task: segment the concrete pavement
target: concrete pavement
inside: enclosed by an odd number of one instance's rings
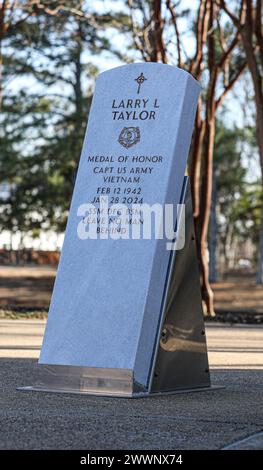
[[[263,326],[240,325],[208,324],[206,330],[209,354],[210,367],[217,368],[230,368],[234,369],[239,368],[244,369],[263,369]],[[0,319],[0,358],[38,358],[45,327],[46,320],[8,320]]]
[[[43,320],[0,320],[0,376],[1,390],[0,425],[0,448],[5,449],[180,449],[218,449],[233,445],[237,448],[263,448],[263,361],[263,327],[212,325],[207,325],[207,334],[210,365],[213,384],[225,385],[224,389],[207,392],[174,395],[134,400],[73,395],[53,394],[15,391],[17,386],[33,384],[37,369],[36,360],[38,356],[45,324]]]

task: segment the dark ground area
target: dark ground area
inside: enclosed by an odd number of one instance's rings
[[[136,399],[122,399],[66,394],[57,394],[38,392],[24,392],[15,390],[17,386],[31,384],[35,377],[37,368],[35,360],[25,359],[1,359],[0,378],[2,384],[0,416],[0,449],[158,449],[219,449],[248,436],[262,431],[262,371],[228,370],[214,370],[212,376],[214,384],[225,384],[225,388],[208,392],[182,394]],[[256,448],[261,448],[258,443]],[[12,369],[12,374],[8,373]]]
[[[208,350],[213,385],[224,385],[223,389],[206,392],[170,395],[132,400],[67,394],[54,394],[16,391],[17,386],[33,385],[37,374],[37,362],[45,321],[41,320],[11,321],[7,319],[0,320],[0,372],[1,394],[0,421],[0,449],[7,449],[198,449],[221,449],[232,444],[246,448],[263,449],[262,380],[262,326],[207,324]],[[19,268],[15,267],[0,268],[0,316],[6,316],[6,308],[14,316],[20,311],[22,317],[29,316],[25,312],[42,315],[47,311],[55,275],[55,269],[44,267]],[[263,317],[263,290],[250,276],[227,279],[214,286],[218,314],[217,319],[234,323],[236,318],[240,322],[254,322]],[[239,440],[255,435],[249,443],[238,444]]]

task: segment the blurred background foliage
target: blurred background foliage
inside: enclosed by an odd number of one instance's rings
[[[263,146],[262,50],[262,2],[249,0],[144,1],[140,0],[97,1],[76,0],[70,1],[2,0],[0,10],[0,214],[1,246],[10,250],[41,246],[41,235],[53,233],[53,244],[43,243],[47,249],[56,249],[65,226],[93,92],[96,75],[107,68],[135,61],[159,61],[180,67],[188,71],[202,83],[202,94],[198,107],[189,164],[203,299],[208,313],[213,314],[213,296],[208,280],[215,282],[226,272],[237,269],[247,269],[256,273],[257,282],[263,283],[263,219],[262,212]]]

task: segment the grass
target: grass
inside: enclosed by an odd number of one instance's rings
[[[47,319],[48,313],[46,310],[34,310],[30,311],[26,309],[22,310],[21,309],[17,310],[9,309],[2,309],[4,308],[0,309],[0,319]]]

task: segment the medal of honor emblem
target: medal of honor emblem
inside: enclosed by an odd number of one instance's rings
[[[136,144],[140,141],[140,132],[139,127],[124,127],[121,132],[118,139],[119,143],[126,148],[130,148],[132,146]]]

